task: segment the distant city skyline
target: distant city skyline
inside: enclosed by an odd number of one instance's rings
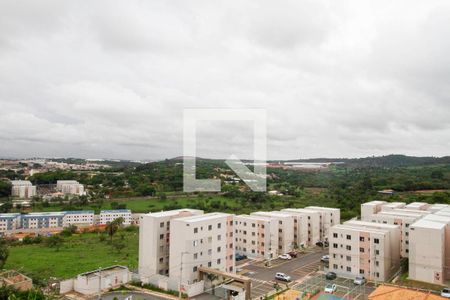
[[[267,153],[270,160],[322,157],[361,157],[401,154],[416,156],[447,156],[450,148],[450,3],[444,0],[420,1],[360,1],[305,0],[264,3],[256,1],[165,2],[161,1],[91,2],[45,0],[24,2],[7,0],[0,2],[0,157],[67,157],[139,160],[159,160],[183,155],[182,126],[183,108],[261,108],[267,110]],[[252,133],[243,122],[212,122],[203,124],[198,132],[198,157],[227,158],[232,154],[245,159],[252,159]]]

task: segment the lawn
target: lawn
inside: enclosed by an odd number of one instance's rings
[[[34,278],[45,279],[50,277],[65,278],[69,278],[81,273],[94,270],[100,267],[105,267],[118,264],[127,266],[131,269],[137,268],[138,262],[138,231],[129,232],[122,230],[114,235],[114,239],[120,239],[120,234],[123,233],[126,246],[120,253],[111,246],[108,241],[100,241],[99,233],[88,233],[78,234],[71,237],[65,238],[64,243],[59,250],[47,247],[44,243],[35,245],[22,245],[10,247],[10,253],[5,268],[20,270]]]

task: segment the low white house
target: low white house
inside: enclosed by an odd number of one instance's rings
[[[131,273],[127,267],[117,265],[80,274],[75,278],[70,279],[60,282],[60,294],[65,294],[73,291],[85,295],[92,295],[114,288],[119,287],[120,285],[128,283],[131,279]]]

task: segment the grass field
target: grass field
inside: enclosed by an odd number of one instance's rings
[[[57,251],[56,249],[47,247],[44,243],[35,245],[22,245],[10,247],[10,253],[5,268],[19,270],[34,277],[32,278],[46,279],[50,277],[65,278],[69,278],[81,273],[94,270],[100,267],[105,267],[117,264],[128,266],[130,269],[137,268],[138,260],[138,231],[130,232],[123,230],[114,236],[114,239],[120,239],[119,235],[123,232],[126,243],[126,247],[119,253],[108,243],[108,237],[106,241],[100,241],[98,233],[86,233],[74,235],[65,239],[63,246]]]

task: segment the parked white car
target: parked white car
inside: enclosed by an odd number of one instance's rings
[[[284,273],[278,272],[277,272],[275,276],[275,279],[284,281],[288,282],[291,281],[291,277],[288,275]]]
[[[441,292],[441,296],[445,298],[450,298],[450,288],[444,288]]]
[[[336,288],[336,284],[327,284],[324,289],[325,294],[326,293],[330,293],[331,294],[335,292],[337,287]]]
[[[329,255],[325,255],[321,257],[321,261],[323,262],[327,262],[328,264],[329,260]]]
[[[353,282],[355,282],[353,283],[357,285],[361,285],[365,284],[366,281],[364,276],[356,276]]]
[[[283,254],[277,257],[280,259],[286,260],[290,260],[293,258],[288,254]]]

